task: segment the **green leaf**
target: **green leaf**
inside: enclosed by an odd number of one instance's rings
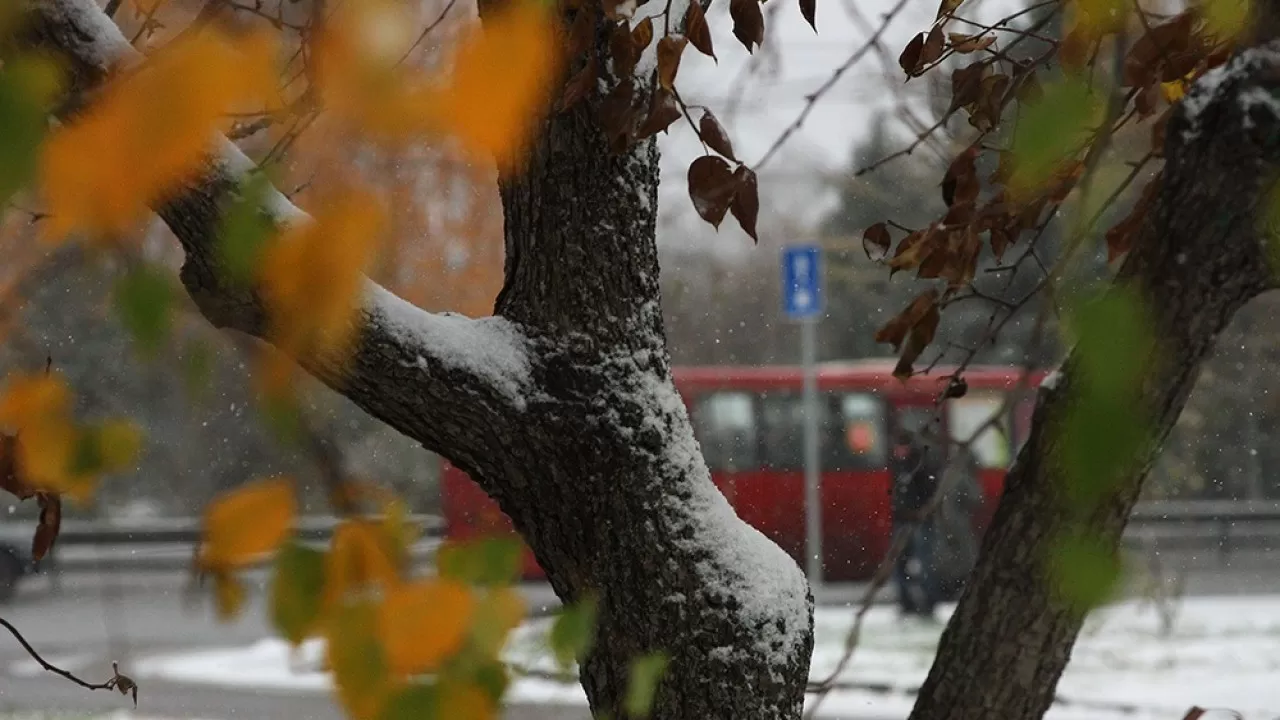
[[[396,693],[389,701],[379,716],[379,720],[433,720],[439,716],[440,694],[438,688],[431,682],[412,685]]]
[[[1139,409],[1141,383],[1153,345],[1149,323],[1136,296],[1117,288],[1070,307],[1068,315],[1069,333],[1074,339],[1078,378],[1076,398],[1070,406],[1062,426],[1062,456],[1065,464],[1067,493],[1079,512],[1086,512],[1110,490],[1148,438],[1149,422]]]
[[[575,603],[562,609],[553,624],[549,637],[551,648],[560,667],[567,669],[575,662],[580,661],[590,649],[595,636],[598,608],[597,600],[592,596],[588,596]]]
[[[495,703],[499,704],[506,691],[509,684],[509,677],[505,664],[498,659],[491,659],[477,666],[474,676],[475,681]]]
[[[387,662],[376,633],[378,612],[376,604],[371,601],[340,603],[327,622],[327,652],[338,696],[351,717],[375,717],[382,709],[382,703],[391,681]]]
[[[459,543],[451,543],[441,547],[436,556],[437,570],[441,576],[481,586],[493,586],[508,585],[518,579],[521,573],[523,556],[523,544],[518,536],[495,536]]]
[[[117,282],[115,294],[115,306],[122,322],[139,346],[146,352],[156,351],[168,335],[172,322],[171,309],[174,298],[174,292],[168,276],[158,269],[147,266],[141,266],[131,271]]]
[[[1122,565],[1117,553],[1109,551],[1100,540],[1078,535],[1068,535],[1058,541],[1049,565],[1053,583],[1059,597],[1079,612],[1087,612],[1110,600],[1114,595],[1121,577]]]
[[[222,225],[220,229],[218,249],[220,263],[232,280],[243,285],[251,285],[261,259],[264,247],[274,232],[274,225],[262,209],[270,187],[269,179],[263,172],[255,172],[242,182],[239,190],[224,212]]]
[[[10,197],[29,182],[36,170],[40,143],[47,129],[48,104],[58,85],[56,70],[50,63],[30,58],[8,61],[0,72],[0,205],[6,203]]]
[[[668,659],[664,653],[652,653],[634,660],[631,666],[628,689],[623,708],[630,717],[643,718],[650,714],[659,683],[667,667]]]
[[[305,546],[294,540],[283,545],[277,555],[271,590],[271,618],[273,625],[289,643],[297,645],[315,629],[322,609],[322,600],[325,577],[325,555],[322,551]]]
[[[1042,188],[1064,164],[1083,148],[1089,134],[1103,118],[1102,93],[1091,88],[1086,77],[1068,77],[1062,81],[1045,86],[1042,97],[1022,110],[1017,127],[1017,133],[1011,145],[1013,168],[1008,184],[1010,190],[1019,193],[1033,192]]]

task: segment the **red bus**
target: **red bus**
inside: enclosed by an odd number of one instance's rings
[[[892,376],[892,359],[820,364],[816,374],[822,415],[819,419],[824,580],[836,582],[869,579],[890,545],[890,415],[912,430],[936,420],[953,440],[969,440],[979,428],[987,428],[972,444],[988,503],[975,522],[980,532],[988,523],[1014,450],[1027,435],[1036,386],[1045,374],[1012,367],[971,366],[962,374],[969,388],[965,396],[937,404],[954,369],[941,367],[903,383]],[[753,367],[677,367],[672,374],[685,403],[714,481],[742,519],[757,527],[805,567],[802,368],[789,366]],[[441,477],[446,536],[455,539],[512,532],[510,521],[464,472],[446,463]],[[528,580],[543,576],[530,554],[525,565]],[[1002,413],[994,426],[989,423],[991,416]]]

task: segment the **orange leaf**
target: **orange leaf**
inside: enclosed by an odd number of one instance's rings
[[[42,149],[40,183],[51,213],[44,229],[45,240],[60,241],[73,230],[87,230],[110,234],[122,234],[145,215],[146,207],[200,168],[214,134],[225,122],[228,111],[262,104],[274,83],[273,45],[262,36],[250,36],[234,42],[214,32],[197,32],[187,35],[160,49],[140,67],[108,86],[100,100],[74,121],[54,132]]]
[[[432,578],[399,586],[389,593],[380,608],[379,631],[389,668],[393,673],[409,675],[435,671],[449,657],[458,651],[469,631],[474,612],[475,602],[470,589],[464,584],[450,580]]]
[[[268,248],[259,273],[271,321],[269,332],[274,343],[295,357],[307,353],[341,353],[347,351],[355,329],[354,319],[363,285],[364,271],[372,262],[386,218],[384,209],[375,194],[352,187],[325,197],[312,222],[292,228]]]
[[[441,685],[439,717],[461,720],[492,720],[497,717],[494,704],[486,693],[478,685],[471,683],[446,683]]]
[[[326,559],[325,604],[330,607],[349,596],[360,593],[374,586],[393,587],[399,583],[399,573],[393,558],[391,540],[385,533],[385,527],[367,521],[351,520],[341,524],[335,529],[331,548]]]
[[[293,482],[288,477],[279,476],[247,483],[216,498],[206,509],[204,519],[203,544],[200,555],[201,564],[207,568],[228,568],[247,564],[276,549],[285,539],[293,524],[296,511]]]
[[[539,122],[549,107],[552,81],[557,78],[559,62],[555,20],[541,2],[514,2],[485,20],[483,30],[476,29],[463,42],[456,56],[452,74],[434,109],[444,125],[472,152],[491,155],[502,172],[509,173],[517,169]]]

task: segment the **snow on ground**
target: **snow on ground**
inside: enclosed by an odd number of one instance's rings
[[[1171,633],[1162,635],[1160,617],[1152,606],[1131,602],[1100,609],[1087,623],[1058,691],[1065,702],[1049,712],[1049,720],[1179,720],[1191,706],[1235,709],[1248,720],[1275,720],[1280,712],[1280,595],[1242,598],[1193,598],[1184,600]],[[868,614],[858,650],[839,680],[847,684],[888,686],[889,691],[839,689],[822,701],[822,716],[832,718],[904,718],[911,707],[911,691],[925,679],[942,625],[900,621],[891,607],[877,607]],[[308,691],[328,691],[329,676],[314,670],[323,648],[313,640],[294,652],[281,640],[268,637],[248,647],[207,649],[145,658],[134,667],[136,677],[200,683]],[[853,614],[847,609],[819,608],[816,617],[816,642],[812,678],[823,678],[835,668]],[[580,687],[527,676],[512,684],[509,701],[524,704],[586,704]],[[521,667],[548,671],[554,667],[542,648],[550,620],[540,619],[527,623],[513,637],[506,651],[509,661]],[[1205,720],[1229,716],[1213,712]]]

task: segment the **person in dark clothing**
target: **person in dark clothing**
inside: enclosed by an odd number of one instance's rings
[[[901,430],[895,440],[891,507],[895,541],[902,537],[906,537],[906,546],[895,562],[894,577],[900,608],[908,616],[932,617],[939,598],[933,557],[936,544],[936,522],[924,513],[938,487],[941,468],[936,449],[931,448],[909,432]]]
[[[958,599],[968,576],[975,564],[979,550],[979,537],[975,530],[975,514],[983,506],[985,499],[979,480],[979,466],[973,452],[965,445],[952,446],[946,472],[942,478],[943,496],[935,514],[936,541],[934,559],[940,600],[950,602]]]

